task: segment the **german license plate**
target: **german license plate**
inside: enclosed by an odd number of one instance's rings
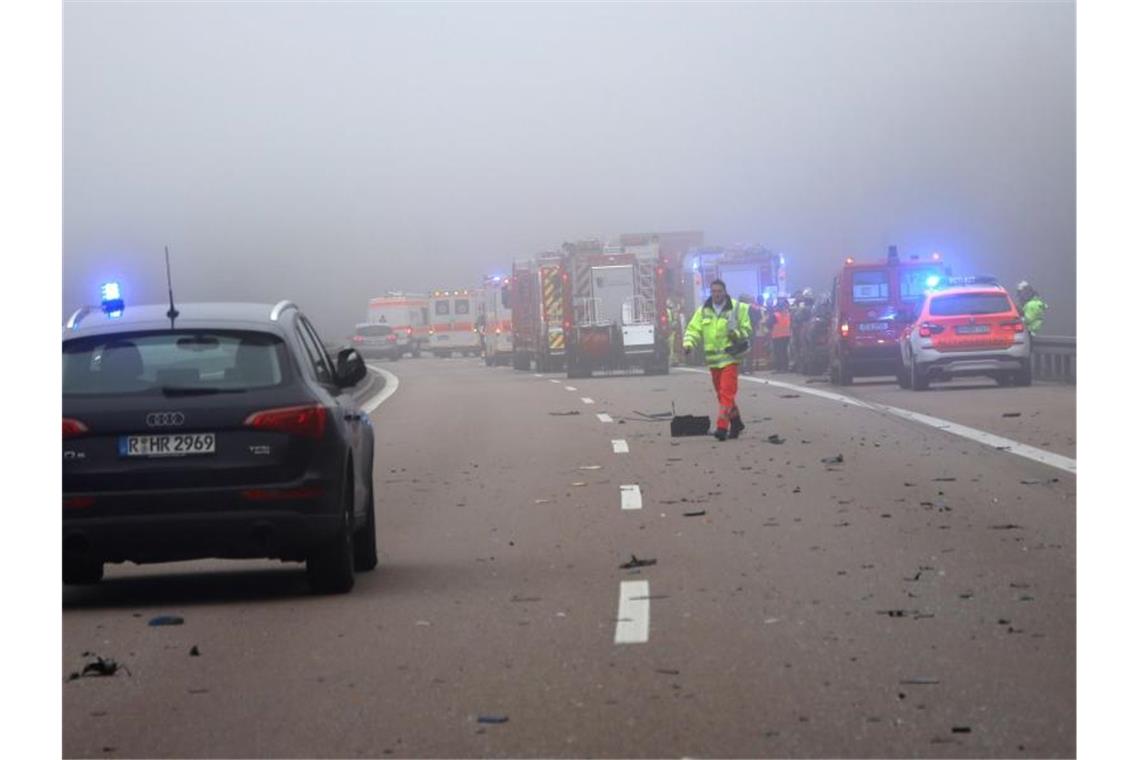
[[[874,332],[885,331],[889,329],[889,324],[886,322],[871,322],[867,323],[860,323],[858,326],[859,331],[866,332]]]
[[[989,333],[990,329],[988,325],[960,325],[955,328],[957,334],[984,334]]]
[[[192,434],[168,434],[119,436],[119,455],[125,457],[173,457],[215,454],[216,435],[212,433],[194,433]]]

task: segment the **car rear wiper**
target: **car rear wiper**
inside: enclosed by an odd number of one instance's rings
[[[199,387],[191,386],[164,386],[160,389],[164,395],[172,396],[179,395],[206,395],[222,393],[239,393],[246,392],[245,388],[226,388],[214,386],[203,386]]]

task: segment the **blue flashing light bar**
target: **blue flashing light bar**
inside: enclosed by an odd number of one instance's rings
[[[101,295],[101,307],[104,313],[111,318],[117,318],[122,315],[124,307],[124,302],[122,296],[121,289],[118,282],[111,281],[102,284],[100,289]]]

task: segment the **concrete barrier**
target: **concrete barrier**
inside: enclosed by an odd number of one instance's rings
[[[1038,380],[1057,381],[1076,384],[1076,338],[1057,336],[1034,336],[1031,340],[1031,360],[1033,377]]]

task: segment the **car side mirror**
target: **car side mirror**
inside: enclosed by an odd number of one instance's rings
[[[340,387],[351,387],[356,385],[367,376],[367,369],[363,359],[355,348],[348,347],[340,350],[337,355],[337,364],[336,368],[337,382]]]

